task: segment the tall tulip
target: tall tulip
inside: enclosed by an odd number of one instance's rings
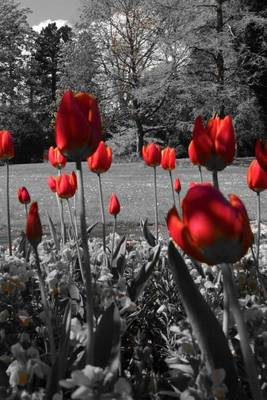
[[[260,243],[261,225],[261,204],[260,193],[267,189],[267,170],[263,169],[260,164],[257,160],[253,160],[249,166],[247,173],[247,182],[249,188],[257,193],[257,243],[256,258],[258,264],[259,262]]]
[[[147,145],[142,147],[142,156],[144,161],[147,166],[153,167],[154,177],[154,186],[155,208],[155,220],[156,236],[156,240],[158,240],[158,210],[157,189],[156,168],[156,167],[160,165],[161,161],[161,150],[160,146],[154,143],[151,143]]]
[[[258,138],[256,142],[255,151],[255,156],[258,162],[263,169],[267,170],[267,139],[262,139]]]
[[[65,156],[74,161],[80,161],[94,153],[101,139],[101,120],[100,113],[96,99],[93,95],[81,92],[75,94],[70,90],[63,95],[56,116],[56,143],[58,148]]]
[[[52,323],[51,312],[47,299],[45,291],[45,283],[42,274],[39,257],[38,250],[37,248],[42,239],[42,227],[39,215],[37,202],[33,202],[30,207],[29,212],[27,217],[26,230],[26,236],[33,248],[35,255],[36,264],[42,301],[44,309],[44,311],[48,333],[48,337],[50,345],[51,362],[54,363],[55,359],[55,344],[54,340]]]
[[[194,184],[189,190],[182,203],[182,209],[183,217],[179,216],[176,209],[172,208],[169,212],[167,218],[167,224],[169,233],[173,240],[177,244],[190,256],[199,261],[212,265],[222,263],[230,263],[238,261],[247,251],[253,240],[253,235],[250,226],[246,210],[241,200],[235,195],[229,195],[229,201],[215,188],[211,185],[206,183],[204,184]]]
[[[10,213],[9,194],[9,160],[14,157],[14,145],[13,138],[10,132],[6,130],[1,130],[0,133],[0,160],[4,161],[6,164],[6,196],[7,218],[8,234],[9,250],[9,254],[12,255],[11,231]]]
[[[175,169],[176,165],[176,152],[174,148],[170,148],[168,145],[166,148],[162,150],[161,155],[161,167],[164,169],[169,171],[169,174],[171,186],[173,200],[173,204],[176,205],[176,201],[175,200],[173,183],[172,174],[172,170]]]
[[[213,173],[213,178],[214,184],[218,189],[218,183],[217,172],[223,170],[228,165],[232,163],[234,157],[236,144],[235,143],[235,135],[231,116],[228,115],[223,118],[216,116],[210,119],[205,127],[204,125],[202,117],[198,116],[195,121],[193,132],[193,137],[188,149],[189,158],[191,159],[192,163],[200,166],[204,166]]]
[[[48,159],[52,166],[60,170],[65,167],[67,161],[66,157],[62,154],[58,148],[56,146],[55,148],[51,146],[48,151]]]
[[[113,234],[112,237],[111,256],[111,264],[112,264],[114,248],[114,244],[116,228],[117,215],[120,213],[120,203],[117,197],[113,192],[112,194],[109,201],[108,210],[109,213],[114,216]]]
[[[177,176],[174,181],[173,186],[174,191],[178,194],[179,206],[180,208],[180,203],[181,203],[180,199],[181,185],[180,179]]]
[[[101,174],[105,172],[110,168],[112,161],[112,149],[108,146],[102,141],[98,145],[97,149],[93,155],[89,157],[87,161],[89,169],[98,176],[99,192],[101,211],[102,219],[103,235],[103,245],[104,253],[106,253],[106,247],[105,218],[103,196],[101,178]]]

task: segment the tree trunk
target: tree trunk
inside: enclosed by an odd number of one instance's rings
[[[137,117],[136,119],[135,117],[136,128],[137,126],[136,143],[136,154],[142,157],[142,149],[144,142],[144,132],[141,120]]]
[[[224,86],[224,62],[223,51],[224,50],[220,49],[219,50],[216,57],[217,78],[218,86],[218,97],[221,98],[220,101],[220,109],[219,111],[220,117],[224,117],[225,113],[224,112],[224,101],[221,97]],[[216,29],[219,34],[223,31],[223,15],[222,4],[222,0],[216,0],[216,16],[217,20]]]

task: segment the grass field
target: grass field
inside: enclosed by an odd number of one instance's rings
[[[109,171],[102,175],[103,188],[106,207],[111,192],[116,192],[121,204],[121,212],[118,218],[118,232],[122,233],[129,227],[129,232],[139,236],[139,219],[148,217],[150,224],[154,221],[153,169],[145,166],[143,162],[134,163],[114,163]],[[10,195],[12,230],[12,238],[16,237],[19,231],[23,230],[25,225],[25,217],[24,206],[17,201],[17,189],[21,186],[26,186],[30,193],[32,200],[38,201],[42,223],[47,225],[46,209],[54,221],[58,221],[57,204],[55,196],[47,186],[47,176],[56,174],[56,170],[49,164],[44,163],[40,164],[10,165]],[[219,174],[220,187],[224,194],[235,193],[241,197],[245,204],[250,218],[255,220],[256,214],[256,194],[247,188],[246,179],[247,166],[232,165]],[[97,177],[88,170],[85,162],[83,168],[85,184],[87,220],[88,226],[100,219]],[[158,167],[158,187],[159,219],[162,233],[166,235],[165,222],[165,216],[172,204],[171,190],[168,173]],[[178,164],[173,176],[179,176],[182,184],[182,197],[186,192],[190,181],[199,181],[198,169],[185,160],[181,160]],[[0,169],[0,197],[1,201],[0,214],[0,244],[6,243],[5,178],[5,168],[3,165]],[[262,211],[263,219],[267,220],[267,211],[266,192],[262,192]],[[203,178],[207,181],[211,181],[211,174],[205,170]],[[69,163],[65,169],[66,173],[74,169],[74,164]],[[111,231],[112,218],[107,214],[107,221],[110,227],[107,232]],[[96,235],[101,230],[97,228]]]

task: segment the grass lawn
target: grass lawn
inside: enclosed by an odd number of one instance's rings
[[[109,171],[102,175],[103,188],[106,207],[111,192],[115,192],[121,202],[121,212],[118,218],[118,233],[124,233],[128,227],[128,232],[139,236],[139,219],[148,217],[150,223],[154,222],[154,206],[153,173],[152,168],[146,167],[142,161],[132,163],[114,163]],[[21,186],[26,186],[33,200],[38,201],[41,219],[44,226],[48,223],[45,212],[47,209],[54,222],[58,221],[57,203],[55,196],[47,186],[47,177],[57,172],[50,164],[46,163],[38,164],[10,165],[10,196],[12,231],[12,237],[15,238],[19,231],[23,230],[25,225],[25,215],[24,206],[17,201],[17,189]],[[234,193],[240,196],[246,205],[250,219],[256,219],[256,194],[247,188],[246,179],[247,166],[232,165],[219,174],[219,184],[224,194]],[[88,226],[100,219],[97,176],[88,170],[85,162],[83,168],[85,185],[87,218]],[[158,179],[159,220],[161,227],[161,232],[166,235],[165,216],[172,204],[172,198],[168,172],[157,167]],[[198,169],[185,160],[181,160],[172,176],[180,178],[182,186],[182,197],[185,196],[190,181],[199,181]],[[6,243],[6,233],[5,166],[1,166],[0,171],[0,197],[1,201],[0,214],[0,244]],[[267,209],[266,192],[262,192],[262,219],[267,220]],[[208,171],[203,170],[205,181],[211,181],[211,175]],[[74,168],[74,164],[68,163],[65,171],[69,173]],[[107,221],[110,226],[107,232],[111,231],[112,218],[107,214]],[[98,227],[96,235],[101,231]]]

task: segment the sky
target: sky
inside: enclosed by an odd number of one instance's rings
[[[29,24],[36,30],[40,31],[42,27],[46,25],[52,21],[57,21],[59,26],[60,26],[67,22],[72,25],[78,20],[80,1],[78,0],[18,0],[23,8],[27,7],[31,9],[32,13],[28,17]]]

